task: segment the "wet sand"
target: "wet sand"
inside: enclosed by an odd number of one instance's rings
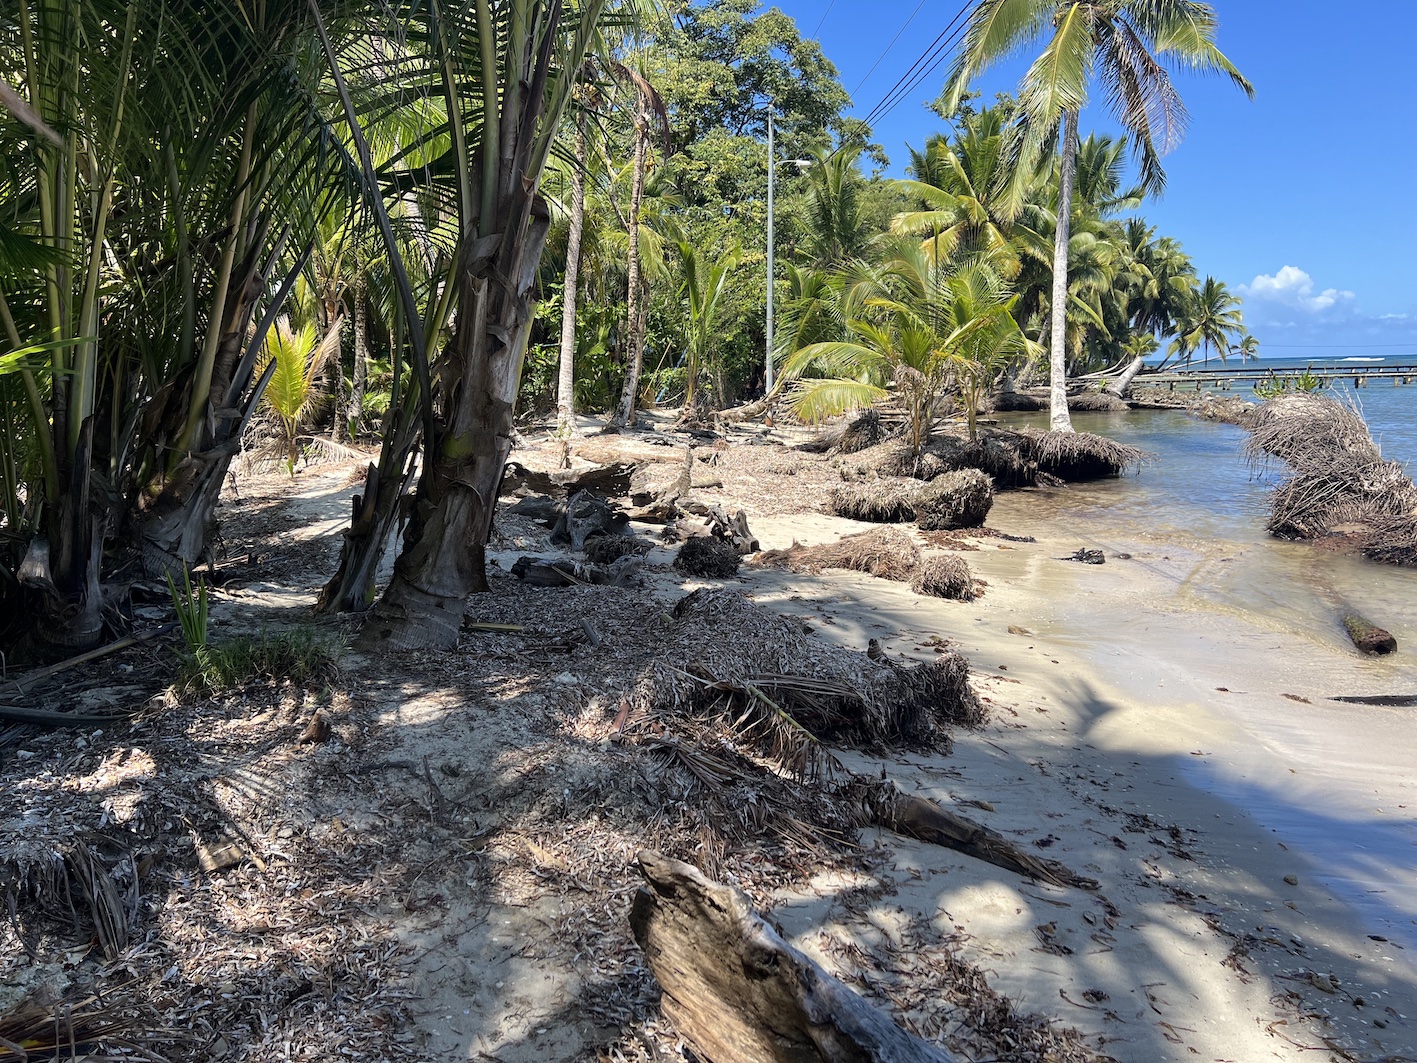
[[[891,919],[919,918],[957,929],[966,949],[1010,999],[1090,1033],[1102,1051],[1120,1060],[1312,1058],[1312,1050],[1345,1051],[1360,1059],[1417,1055],[1417,965],[1413,965],[1417,840],[1408,809],[1417,799],[1406,769],[1417,728],[1401,711],[1338,706],[1325,696],[1405,682],[1405,665],[1361,661],[1337,639],[1296,624],[1271,625],[1246,610],[1190,592],[1197,566],[1224,564],[1204,541],[1102,541],[1059,524],[1039,491],[1000,496],[989,525],[1039,539],[1032,544],[983,539],[964,557],[989,586],[984,598],[968,604],[918,598],[900,585],[844,572],[815,577],[755,571],[744,589],[765,605],[816,619],[819,633],[859,649],[874,637],[892,654],[925,659],[940,636],[967,655],[994,712],[984,732],[960,737],[950,758],[910,758],[889,768],[904,785],[945,800],[983,802],[982,821],[1098,879],[1107,904],[1092,896],[1014,882],[972,862],[898,844],[898,895],[872,915],[833,922],[830,905],[810,897],[791,899],[775,914],[809,946],[827,948],[844,934],[892,934]],[[835,518],[797,515],[753,523],[765,547],[827,541],[865,526]],[[1090,566],[1056,560],[1087,544],[1106,548],[1107,564]]]

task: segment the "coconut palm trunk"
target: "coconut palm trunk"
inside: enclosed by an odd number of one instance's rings
[[[416,505],[392,579],[365,630],[366,640],[385,648],[446,648],[455,645],[462,619],[463,601],[470,593],[486,590],[485,551],[503,470],[511,447],[514,406],[533,314],[532,293],[551,218],[542,197],[523,187],[518,169],[509,166],[497,215],[514,222],[500,237],[499,254],[476,261],[471,241],[461,251],[467,275],[458,307],[457,330],[441,360],[444,379],[458,384],[447,401],[437,438],[428,443],[428,465],[420,481]]]
[[[563,22],[562,0],[518,0],[498,8],[499,27],[487,0],[477,0],[476,9],[480,55],[476,86],[482,109],[476,167],[462,157],[462,232],[456,254],[456,326],[436,362],[436,409],[424,440],[425,463],[393,577],[363,630],[363,645],[378,649],[451,648],[456,645],[466,596],[486,588],[485,553],[505,462],[511,448],[514,406],[533,318],[535,279],[550,225],[549,209],[537,190],[555,134],[603,10],[603,0],[591,0]]]
[[[1060,162],[1060,179],[1054,253],[1051,305],[1050,380],[1050,428],[1055,431],[1073,431],[1067,401],[1067,360],[1066,315],[1068,295],[1068,259],[1071,224],[1071,212],[1077,160],[1079,116],[1077,110],[1067,110],[1063,116],[1063,141]]]
[[[613,422],[617,425],[633,424],[643,360],[643,298],[639,244],[640,227],[649,147],[649,121],[642,93],[637,91],[635,118],[635,148],[630,211],[628,226],[628,249],[627,320],[628,346],[626,371],[620,403]]]
[[[558,387],[558,429],[564,434],[573,433],[575,423],[574,394],[574,363],[579,272],[585,209],[585,189],[587,154],[586,117],[583,111],[577,118],[574,148],[574,165],[572,175],[572,199],[569,225],[563,295],[564,302],[561,333]]]
[[[1137,355],[1112,384],[1108,386],[1107,390],[1121,398],[1126,397],[1132,384],[1144,365],[1144,359]]]
[[[361,263],[352,284],[354,360],[348,422],[350,440],[357,440],[362,429],[363,407],[367,385],[368,363],[367,300],[365,271]]]

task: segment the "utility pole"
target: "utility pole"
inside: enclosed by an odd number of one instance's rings
[[[774,343],[774,138],[773,125],[774,109],[771,103],[767,107],[767,269],[765,362],[766,370],[766,393],[771,393],[774,383],[773,347]]]

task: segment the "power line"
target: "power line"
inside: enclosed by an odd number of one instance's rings
[[[926,0],[920,0],[914,10],[873,64],[866,74],[852,91],[853,96],[863,86],[888,54],[923,7]]]
[[[865,119],[868,125],[880,120],[889,114],[944,62],[962,36],[966,25],[965,20],[971,6],[967,1],[925,51],[896,82]]]
[[[817,38],[824,23],[826,18],[830,13],[834,6],[835,0],[829,0],[827,7],[820,19],[816,27],[811,36]]]

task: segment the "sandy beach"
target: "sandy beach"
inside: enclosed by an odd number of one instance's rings
[[[1271,814],[1287,798],[1297,820],[1326,807],[1335,816],[1358,802],[1361,779],[1354,764],[1310,748],[1320,737],[1295,720],[1283,692],[1325,690],[1337,666],[1313,649],[1301,667],[1245,670],[1242,696],[1232,651],[1209,666],[1228,667],[1235,693],[1217,692],[1206,674],[1204,640],[1221,637],[1208,617],[1180,617],[1169,592],[1175,581],[1139,556],[1086,566],[1057,561],[1081,543],[1030,515],[1026,497],[1003,495],[989,524],[1039,539],[1033,544],[983,539],[966,556],[989,590],[972,604],[919,599],[904,588],[850,573],[784,581],[752,592],[757,601],[822,619],[821,633],[857,648],[874,636],[895,653],[920,656],[930,635],[943,635],[968,656],[994,716],[982,732],[958,736],[953,757],[890,765],[932,798],[985,803],[984,821],[1094,875],[1121,916],[1108,920],[1100,900],[1004,880],[968,860],[940,860],[938,851],[890,842],[899,852],[900,892],[867,920],[923,918],[957,932],[967,953],[989,970],[997,988],[1019,1004],[1089,1032],[1100,1050],[1117,1059],[1300,1059],[1317,1048],[1360,1059],[1404,1056],[1415,1051],[1409,1013],[1417,999],[1417,972],[1399,934],[1411,935],[1410,848],[1339,858],[1331,838],[1313,853],[1279,840],[1274,826],[1247,811],[1243,779],[1268,796],[1255,811]],[[831,536],[861,529],[826,518],[764,525],[764,542]],[[775,914],[811,942],[831,939],[811,924],[831,908],[803,901]],[[1066,616],[1080,609],[1116,628],[1112,643],[1090,644],[1069,630]],[[1244,696],[1265,703],[1247,717],[1215,699]],[[1404,895],[1367,901],[1365,874]],[[1409,785],[1393,774],[1375,782],[1396,798]],[[1255,733],[1282,714],[1289,725],[1266,741]],[[1270,775],[1280,758],[1293,767],[1295,782]],[[1364,839],[1382,829],[1352,811]],[[1099,659],[1124,651],[1128,660],[1106,667]],[[1260,651],[1268,636],[1254,632],[1253,650]],[[1395,743],[1375,757],[1402,756]],[[1403,812],[1389,796],[1394,822]]]
[[[836,751],[845,767],[955,808],[1021,846],[1098,882],[1096,890],[1055,887],[889,831],[863,830],[858,849],[795,858],[770,845],[706,854],[793,942],[906,1027],[973,1060],[1347,1060],[1417,1058],[1417,973],[1411,961],[1412,862],[1400,761],[1411,737],[1406,720],[1320,704],[1353,676],[1351,655],[1321,634],[1267,631],[1186,598],[1187,571],[1214,562],[1199,543],[1086,541],[1056,520],[1056,492],[1001,493],[983,531],[939,536],[987,586],[971,603],[919,597],[907,585],[852,572],[793,573],[747,561],[730,580],[689,580],[670,566],[675,547],[655,545],[636,588],[528,589],[506,571],[523,554],[566,557],[532,521],[499,519],[492,595],[470,599],[468,619],[526,630],[465,634],[457,655],[343,656],[338,682],[322,693],[246,692],[214,704],[186,698],[128,728],[90,735],[77,753],[60,735],[33,735],[6,768],[2,822],[35,835],[76,822],[140,835],[158,809],[184,809],[193,834],[166,837],[146,888],[126,985],[137,1016],[163,1001],[166,1029],[186,1028],[200,1058],[259,1059],[361,1046],[367,1058],[533,1060],[691,1058],[658,1009],[657,989],[626,926],[639,848],[696,850],[693,801],[666,796],[643,752],[618,740],[626,687],[675,603],[693,588],[728,588],[770,613],[798,617],[825,645],[861,652],[873,640],[896,663],[959,650],[989,714],[980,730],[956,729],[949,753]],[[303,622],[337,551],[353,470],[338,467],[247,484],[225,505],[232,545],[261,555],[260,566],[219,594],[212,610],[218,638]],[[771,443],[726,451],[702,499],[743,507],[764,549],[828,542],[869,526],[820,513],[820,486],[839,474],[824,459]],[[67,984],[80,970],[12,958],[5,977],[18,985]],[[238,845],[233,863],[204,872],[192,860],[224,835]],[[591,616],[603,640],[598,648],[556,634]],[[331,725],[327,742],[301,744],[312,709]],[[1103,566],[1058,560],[1084,545],[1106,548]],[[163,673],[156,650],[136,672]],[[1373,743],[1371,719],[1391,728]]]

